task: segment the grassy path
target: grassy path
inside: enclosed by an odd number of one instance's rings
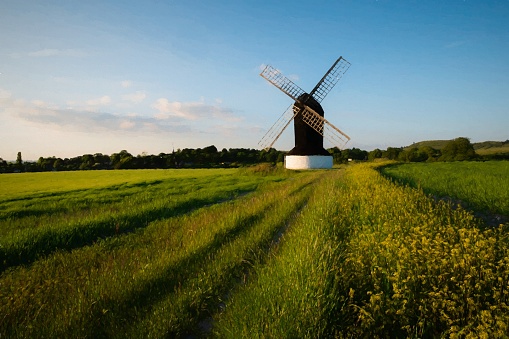
[[[437,337],[441,336],[462,337],[504,337],[508,333],[509,313],[509,241],[505,227],[482,231],[472,213],[461,209],[454,210],[446,203],[436,202],[420,190],[396,185],[384,178],[369,164],[350,166],[345,173],[330,171],[317,187],[306,208],[285,237],[277,254],[269,264],[253,267],[256,278],[231,298],[224,312],[217,316],[213,334],[220,338],[252,337],[303,338],[328,337]]]

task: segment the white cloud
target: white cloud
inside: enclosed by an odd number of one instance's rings
[[[75,101],[70,101],[60,106],[41,100],[23,101],[13,97],[9,92],[0,88],[0,113],[4,119],[21,131],[31,131],[40,135],[63,133],[75,133],[79,135],[91,135],[96,134],[105,140],[129,140],[141,138],[157,139],[188,140],[184,143],[209,142],[215,138],[226,138],[231,142],[242,135],[242,141],[250,132],[236,122],[243,120],[230,109],[224,107],[218,102],[214,101],[210,104],[204,101],[190,102],[172,102],[162,97],[151,106],[155,109],[151,116],[136,114],[132,110],[128,113],[104,112],[105,107],[98,105],[112,102],[111,98],[107,96],[89,100],[88,104]],[[109,110],[116,106],[106,106]]]
[[[243,119],[237,116],[236,117],[231,109],[223,107],[218,103],[213,105],[205,103],[204,101],[192,102],[177,102],[179,101],[171,102],[164,98],[160,98],[151,106],[160,112],[154,116],[159,119],[181,118],[187,120],[203,120],[210,119],[210,120],[239,121]]]
[[[131,129],[135,127],[136,125],[136,123],[130,120],[125,120],[121,121],[119,126],[121,130],[122,129]]]
[[[151,106],[160,112],[156,116],[156,118],[161,119],[167,119],[171,116],[179,117],[190,120],[196,120],[195,116],[182,111],[182,103],[178,102],[170,102],[165,98],[160,98]]]
[[[140,103],[146,98],[146,94],[144,92],[138,91],[133,93],[124,95],[122,97],[123,100],[129,101],[138,104],[136,103]]]
[[[87,100],[87,104],[91,106],[96,106],[107,105],[111,102],[111,98],[108,96],[106,95],[99,98]]]
[[[190,126],[186,126],[173,121],[162,121],[153,117],[146,117],[137,115],[133,113],[126,115],[92,111],[85,109],[73,109],[71,108],[63,109],[49,103],[39,100],[34,100],[30,103],[26,103],[22,100],[16,99],[7,91],[0,89],[0,111],[7,115],[5,116],[30,125],[46,128],[50,127],[56,130],[67,131],[94,132],[114,131],[127,132],[132,132],[144,134],[163,133],[187,133],[191,130]]]
[[[128,88],[132,86],[132,82],[129,80],[123,80],[125,81],[121,81],[120,85],[122,86],[120,87],[127,88]]]

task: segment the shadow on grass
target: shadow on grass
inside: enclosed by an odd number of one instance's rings
[[[218,233],[211,242],[180,261],[167,267],[154,279],[143,283],[128,293],[120,300],[110,300],[105,303],[97,304],[87,322],[101,323],[104,327],[100,328],[95,327],[93,334],[107,337],[111,335],[114,327],[123,327],[122,322],[132,323],[134,328],[145,318],[150,316],[153,306],[172,295],[178,293],[179,288],[185,288],[187,282],[198,274],[208,262],[214,260],[214,256],[224,247],[256,226],[272,209],[270,206],[254,215],[249,215],[236,222],[234,226],[227,231]],[[211,324],[203,326],[203,323],[209,323],[212,315],[220,310],[220,306],[225,297],[240,284],[252,268],[254,263],[263,264],[268,260],[268,254],[275,242],[281,235],[281,230],[287,228],[289,223],[295,218],[295,214],[305,206],[310,198],[308,194],[298,202],[285,216],[283,220],[273,226],[263,237],[260,241],[252,243],[244,252],[242,260],[230,263],[210,288],[205,287],[193,304],[184,305],[178,322],[173,329],[168,327],[165,338],[204,336],[210,328]],[[102,312],[103,308],[111,310],[106,315]]]
[[[146,281],[140,281],[136,287],[123,295],[122,300],[115,299],[103,300],[95,305],[89,313],[89,318],[84,322],[97,324],[91,330],[90,336],[99,337],[111,337],[112,324],[119,326],[121,322],[133,323],[140,320],[138,312],[142,310],[145,315],[150,311],[150,306],[165,298],[168,294],[173,293],[187,280],[196,275],[199,271],[222,247],[251,229],[263,216],[263,211],[261,214],[251,215],[239,220],[228,230],[217,233],[210,242],[179,261],[162,269],[153,279]],[[110,310],[105,314],[104,309]],[[75,332],[74,328],[68,331]]]
[[[217,196],[207,198],[187,200],[171,208],[165,207],[151,209],[122,216],[114,215],[105,219],[73,224],[64,228],[44,230],[25,234],[10,242],[3,243],[0,247],[0,273],[11,267],[29,264],[58,250],[71,250],[92,244],[98,240],[131,232],[137,229],[144,228],[151,222],[185,214],[195,209],[218,203],[225,202],[225,191]],[[228,192],[231,199],[236,195],[245,191],[236,190],[235,192]]]
[[[165,181],[159,180],[154,181],[135,183],[131,184],[127,183],[110,186],[104,188],[88,189],[81,189],[58,192],[50,192],[34,194],[29,196],[4,200],[0,202],[0,206],[7,203],[23,201],[30,205],[32,201],[36,200],[38,201],[42,200],[47,202],[62,201],[61,196],[67,199],[71,196],[76,195],[76,202],[73,207],[80,204],[84,201],[90,200],[89,196],[99,196],[104,193],[113,193],[115,196],[100,202],[103,204],[113,201],[119,201],[120,198],[124,198],[135,194],[140,191],[132,189],[143,188],[161,184]],[[26,207],[20,210],[8,211],[0,214],[0,220],[14,219],[34,216],[38,217],[46,215],[53,215],[57,213],[63,213],[68,211],[69,207],[50,207],[38,208]],[[81,209],[89,209],[88,203]],[[87,193],[87,198],[83,199],[83,193]],[[123,189],[119,195],[118,190]]]

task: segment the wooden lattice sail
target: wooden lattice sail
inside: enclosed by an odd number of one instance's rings
[[[329,153],[323,148],[323,137],[327,139],[334,145],[342,149],[351,138],[324,118],[324,112],[321,106],[321,102],[337,83],[350,66],[349,62],[340,56],[309,94],[283,75],[280,71],[271,66],[266,66],[260,74],[265,79],[285,93],[295,101],[280,117],[259,142],[260,146],[265,149],[271,148],[288,126],[293,119],[294,123],[295,141],[295,147],[287,154],[294,155],[325,155]]]

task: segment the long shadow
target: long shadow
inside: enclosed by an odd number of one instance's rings
[[[99,323],[103,325],[92,329],[94,337],[109,337],[108,328],[109,321],[108,316],[103,313],[103,309],[107,309],[114,314],[127,314],[128,319],[128,323],[137,322],[136,314],[129,315],[129,310],[136,310],[145,309],[145,312],[149,312],[150,306],[165,298],[168,294],[172,293],[184,282],[191,277],[196,274],[200,267],[224,246],[252,228],[263,217],[264,211],[255,215],[250,215],[236,222],[233,227],[225,231],[217,233],[214,237],[211,242],[195,251],[188,256],[173,264],[166,267],[159,273],[155,279],[143,283],[138,286],[125,295],[121,300],[109,300],[95,304],[95,306],[90,312],[88,323]],[[268,206],[265,210],[271,209]],[[127,321],[124,317],[123,321]]]
[[[124,198],[138,193],[138,191],[129,191],[129,189],[142,187],[147,187],[161,184],[165,181],[159,180],[129,184],[122,184],[114,185],[102,188],[92,189],[80,189],[67,191],[42,193],[28,196],[0,201],[0,211],[2,208],[2,204],[19,201],[24,201],[28,203],[33,200],[54,201],[62,197],[69,199],[69,196],[78,195],[81,193],[86,192],[90,195],[99,195],[105,192],[114,194],[114,199],[106,199],[106,201],[102,201],[103,204],[112,201],[119,201],[119,198]],[[20,218],[34,216],[38,217],[45,215],[50,215],[68,211],[68,207],[44,207],[43,209],[39,208],[25,208],[21,210],[6,212],[0,215],[0,220],[5,220],[11,218]],[[79,205],[83,201],[88,201],[90,198],[81,199],[78,197],[75,205]],[[122,188],[128,188],[120,194],[117,191]],[[88,205],[82,209],[89,209]]]
[[[321,179],[319,178],[315,178],[304,184],[303,185],[296,188],[289,193],[289,196],[292,196],[313,185]]]
[[[221,278],[215,285],[212,293],[202,295],[200,302],[196,305],[187,305],[187,313],[192,315],[196,318],[196,322],[192,326],[178,329],[169,332],[166,337],[168,338],[183,337],[189,338],[196,337],[208,337],[213,326],[212,321],[214,314],[221,312],[224,301],[240,285],[244,284],[245,277],[249,276],[253,269],[253,260],[258,265],[265,265],[270,258],[269,254],[272,248],[278,244],[280,239],[294,220],[296,214],[300,212],[307,204],[309,200],[309,195],[302,198],[286,216],[283,220],[276,224],[272,230],[262,239],[258,243],[254,243],[246,253],[250,253],[241,262],[229,268],[222,274]]]
[[[50,208],[43,208],[45,209],[37,208],[32,208],[26,209],[7,212],[0,216],[0,221],[10,219],[10,218],[17,219],[28,217],[40,217],[45,215],[49,215],[58,213],[62,213],[68,211],[68,208],[60,207],[52,207]]]
[[[206,264],[221,248],[253,228],[262,218],[273,209],[270,205],[253,215],[249,215],[238,221],[227,231],[218,233],[211,242],[180,261],[165,268],[158,277],[139,286],[131,291],[120,300],[108,300],[106,304],[102,303],[97,304],[90,317],[89,322],[98,322],[106,326],[100,329],[94,328],[94,335],[107,338],[111,333],[109,327],[116,319],[103,319],[108,316],[101,313],[104,308],[108,309],[114,314],[125,315],[122,320],[133,324],[140,321],[139,311],[148,315],[153,305],[166,298],[180,287],[184,285],[189,278],[196,275],[200,268]],[[261,241],[254,243],[245,251],[246,256],[241,262],[229,267],[222,273],[221,277],[211,290],[204,293],[196,304],[185,306],[184,312],[196,320],[191,329],[185,326],[177,329],[169,329],[166,337],[171,338],[193,335],[203,335],[197,325],[199,321],[210,317],[214,313],[218,311],[221,300],[231,290],[240,283],[241,277],[251,270],[253,261],[262,264],[266,262],[269,249],[275,244],[274,240],[279,237],[282,229],[286,229],[297,211],[301,210],[309,200],[308,194],[290,211],[282,221],[274,226],[271,231],[266,234]]]
[[[196,209],[218,203],[226,202],[224,194],[231,194],[230,199],[236,194],[242,194],[243,190],[236,190],[232,192],[222,192],[217,196],[210,198],[203,198],[191,199],[171,208],[164,207],[149,210],[134,215],[118,216],[99,221],[98,220],[72,225],[63,229],[51,229],[27,236],[13,243],[0,246],[0,273],[9,268],[14,266],[30,264],[39,259],[60,250],[71,250],[92,244],[97,241],[109,237],[129,233],[141,228],[145,228],[151,222],[179,216]]]

